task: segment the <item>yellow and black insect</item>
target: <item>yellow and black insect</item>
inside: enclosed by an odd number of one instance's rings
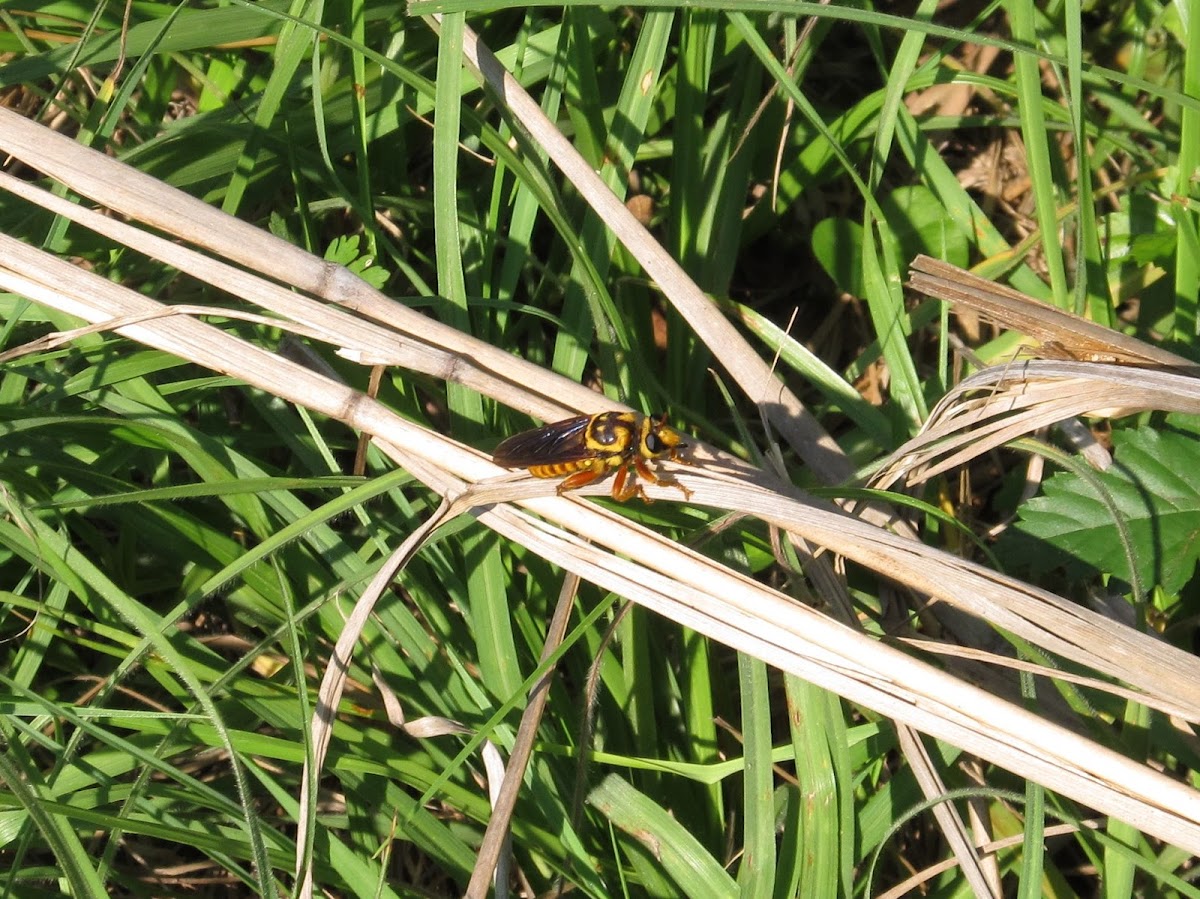
[[[511,436],[497,445],[493,457],[496,464],[509,468],[527,468],[533,476],[543,478],[567,476],[556,488],[560,494],[592,482],[617,469],[611,497],[622,502],[635,495],[650,502],[637,478],[675,486],[688,498],[690,491],[673,480],[657,475],[647,463],[654,460],[682,461],[678,451],[687,446],[681,434],[666,424],[666,415],[656,418],[633,412],[607,412],[589,416],[579,416]]]

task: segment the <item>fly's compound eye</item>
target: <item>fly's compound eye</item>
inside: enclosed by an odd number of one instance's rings
[[[657,434],[651,433],[645,438],[645,445],[648,452],[655,455],[663,453],[666,449],[666,445]]]

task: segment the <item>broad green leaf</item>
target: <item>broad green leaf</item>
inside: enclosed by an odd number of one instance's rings
[[[1178,592],[1193,576],[1200,548],[1200,471],[1195,440],[1182,435],[1145,429],[1115,433],[1115,463],[1110,470],[1095,476],[1117,510],[1131,538],[1137,573],[1144,587],[1159,586],[1171,593]],[[1041,572],[1062,564],[1070,576],[1088,572],[1110,574],[1128,581],[1131,573],[1113,516],[1101,495],[1087,482],[1072,473],[1062,473],[1047,480],[1043,495],[1025,503],[1010,537],[1001,543],[1003,557]]]

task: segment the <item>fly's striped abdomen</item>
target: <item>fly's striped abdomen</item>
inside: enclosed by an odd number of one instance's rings
[[[591,467],[593,460],[585,459],[565,462],[529,466],[528,470],[533,477],[546,478],[557,477],[574,473]]]

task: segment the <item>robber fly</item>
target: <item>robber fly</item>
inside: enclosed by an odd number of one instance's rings
[[[497,446],[493,457],[496,464],[509,468],[526,468],[534,477],[549,478],[567,475],[557,488],[559,494],[584,486],[617,469],[611,496],[620,503],[635,495],[650,501],[638,479],[675,486],[688,498],[691,492],[671,479],[657,475],[647,463],[652,460],[682,461],[678,451],[687,446],[681,434],[666,424],[666,415],[654,418],[635,412],[606,412],[593,415],[578,416],[511,436]]]

